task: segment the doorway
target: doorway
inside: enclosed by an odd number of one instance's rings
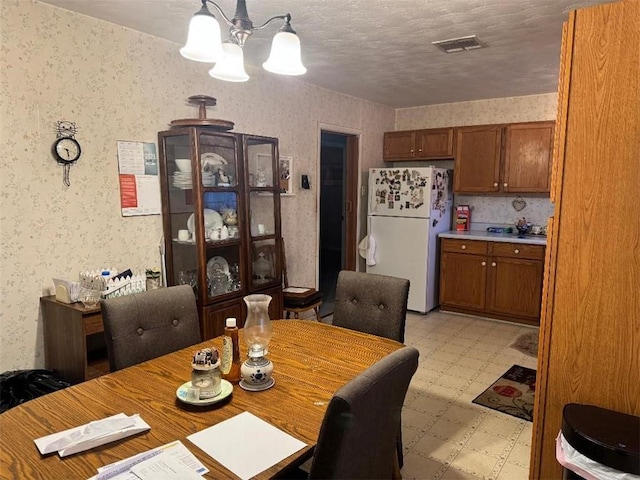
[[[356,262],[357,195],[358,177],[358,137],[355,135],[321,130],[320,164],[320,235],[319,270],[320,288],[323,293],[323,300],[320,311],[321,316],[333,315],[337,277],[340,270],[355,270]]]

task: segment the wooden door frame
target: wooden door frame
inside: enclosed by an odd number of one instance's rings
[[[346,173],[344,181],[345,188],[345,197],[344,248],[345,268],[351,270],[357,270],[357,256],[358,234],[360,227],[361,219],[358,214],[360,206],[359,202],[362,183],[362,176],[360,170],[360,162],[362,151],[362,131],[332,124],[318,123],[318,140],[316,177],[317,181],[316,196],[317,227],[316,244],[316,278],[319,286],[320,272],[319,252],[320,248],[320,233],[321,159],[322,133],[332,133],[345,136],[347,141],[347,148]]]

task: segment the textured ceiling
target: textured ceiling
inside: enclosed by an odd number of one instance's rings
[[[300,79],[322,87],[395,107],[404,107],[556,92],[562,25],[570,9],[607,2],[603,0],[253,0],[247,0],[247,9],[254,24],[259,25],[272,16],[289,12],[292,16],[292,25],[301,39],[304,63],[309,71]],[[192,14],[200,8],[200,0],[40,0],[48,3],[183,44]],[[245,62],[258,67],[268,56],[271,38],[281,23],[275,22],[263,30],[255,32],[245,46]],[[446,55],[430,43],[434,41],[475,34],[490,48]],[[227,17],[233,17],[235,0],[217,0]]]

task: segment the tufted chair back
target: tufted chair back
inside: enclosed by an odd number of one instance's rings
[[[394,447],[403,404],[410,381],[418,366],[419,351],[412,347],[403,347],[380,360],[353,379],[334,394],[327,408],[320,431],[312,462],[309,479],[391,479],[394,469]]]
[[[100,301],[110,368],[112,372],[116,371],[201,342],[200,328],[195,296],[190,285],[173,286]]]
[[[350,271],[340,271],[337,282],[335,305],[333,320],[334,325],[395,340],[404,343],[405,321],[410,282],[406,279],[382,275]]]

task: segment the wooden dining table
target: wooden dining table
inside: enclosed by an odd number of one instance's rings
[[[176,389],[190,379],[192,356],[196,350],[206,347],[222,348],[222,338],[218,337],[155,359],[28,401],[0,415],[0,479],[50,478],[54,479],[89,478],[97,473],[97,468],[179,439],[210,471],[205,478],[239,478],[188,440],[188,436],[244,412],[249,412],[307,444],[303,449],[257,475],[258,479],[273,478],[311,457],[328,403],[336,391],[372,364],[403,346],[400,342],[308,320],[278,320],[272,322],[274,331],[268,355],[274,365],[275,386],[260,392],[245,391],[235,384],[230,398],[210,406],[201,407],[185,404],[176,398]],[[42,456],[34,443],[34,439],[119,413],[137,414],[152,427],[146,432],[61,459],[56,453]],[[246,345],[240,329],[241,355],[246,356]],[[252,448],[265,448],[264,445],[245,445],[249,456]]]

